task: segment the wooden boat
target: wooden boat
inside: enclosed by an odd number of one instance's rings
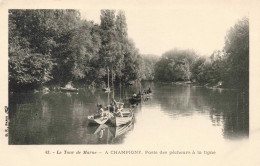
[[[151,96],[152,95],[152,91],[150,88],[146,90],[143,90],[145,91],[141,94],[144,96]]]
[[[116,127],[115,134],[114,138],[115,137],[116,138],[126,133],[130,130],[133,129],[134,125],[134,117],[131,121],[124,125],[123,125]]]
[[[94,125],[98,125],[105,124],[108,120],[110,118],[106,117],[102,117],[99,115],[90,115],[92,116],[88,116],[88,122],[89,126],[90,124]]]
[[[105,116],[101,116],[101,114],[96,114],[88,116],[88,125],[98,125],[105,124],[112,116],[112,114],[108,111],[106,111],[102,114]]]
[[[143,91],[145,92],[140,94],[140,91],[137,95],[133,95],[133,96],[129,98],[129,102],[132,104],[141,102],[142,100],[146,100],[146,99],[151,97],[152,95],[152,94],[151,90],[145,90],[147,91]]]
[[[131,96],[133,97],[129,98],[129,102],[133,104],[133,103],[137,103],[141,102],[142,97],[139,95],[135,96]]]
[[[132,120],[134,116],[133,111],[130,109],[122,108],[116,113],[114,113],[114,116],[109,119],[109,121],[112,125],[116,126],[120,126],[126,124]]]
[[[61,91],[72,92],[78,92],[78,89],[76,88],[69,88],[61,87],[60,89]]]
[[[109,88],[104,88],[104,92],[106,93],[110,93],[111,91],[111,89]]]
[[[152,95],[152,93],[145,93],[141,95],[144,97],[151,97]]]

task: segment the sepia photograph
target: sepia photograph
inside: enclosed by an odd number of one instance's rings
[[[9,42],[8,78],[9,84],[9,144],[141,144],[154,142],[170,144],[180,140],[189,142],[190,137],[202,142],[208,139],[216,139],[221,142],[230,141],[242,141],[248,139],[249,133],[249,19],[247,13],[226,13],[230,15],[219,16],[215,13],[209,18],[205,12],[191,11],[159,11],[139,13],[139,19],[135,17],[136,13],[120,10],[107,9],[96,11],[69,9],[47,10],[43,9],[31,10],[10,9],[8,14]],[[172,19],[154,20],[151,16],[161,14],[163,18],[170,15]],[[146,30],[138,27],[138,21],[146,21],[145,26],[154,28]],[[176,132],[174,138],[169,137],[169,132]],[[191,132],[191,126],[195,127],[198,132]],[[135,39],[142,44],[136,44]]]
[[[1,70],[2,75],[1,84],[5,98],[1,117],[3,137],[7,142],[0,141],[6,150],[6,155],[20,155],[18,161],[25,161],[23,165],[28,165],[30,156],[35,166],[38,160],[45,159],[43,165],[48,165],[47,158],[65,165],[72,165],[82,159],[92,164],[98,161],[107,165],[173,165],[242,165],[246,163],[253,166],[260,163],[251,153],[255,152],[256,145],[260,146],[255,140],[258,130],[257,117],[254,113],[258,108],[257,97],[259,90],[257,83],[259,77],[258,64],[255,52],[259,35],[256,31],[256,17],[253,11],[253,3],[246,5],[244,1],[225,3],[188,2],[176,3],[166,1],[150,3],[143,1],[132,3],[85,2],[79,1],[49,1],[45,4],[39,0],[38,4],[28,1],[28,5],[16,3],[12,6],[5,1],[1,3],[4,15],[1,43],[6,57]],[[7,158],[3,161],[9,165],[18,163]],[[137,159],[142,159],[139,164]]]

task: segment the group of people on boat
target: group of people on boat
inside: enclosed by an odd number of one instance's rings
[[[144,90],[143,94],[144,92],[144,94],[148,94],[152,93],[152,91],[149,86],[148,90]]]
[[[103,108],[102,104],[98,104],[97,107],[98,107],[97,114],[95,115],[102,117],[100,118],[104,117],[113,116],[123,117],[122,112],[124,103],[118,102],[113,98],[112,98],[111,102],[107,107]],[[150,87],[146,90],[143,90],[143,92],[139,91],[139,93],[137,94],[133,94],[133,98],[136,99],[140,98],[143,94],[144,95],[152,93],[152,91]]]
[[[117,102],[115,99],[112,99],[111,104],[109,105],[104,109],[102,105],[100,104],[97,105],[98,109],[97,113],[102,116],[105,117],[103,116],[108,116],[109,113],[115,114],[117,116],[122,116],[121,114],[123,113],[121,112],[123,108],[124,103]],[[108,111],[105,111],[106,110]]]
[[[148,90],[143,90],[143,93],[141,93],[140,89],[137,95],[135,92],[133,95],[133,97],[135,97],[143,95],[152,93],[152,91],[149,86]]]

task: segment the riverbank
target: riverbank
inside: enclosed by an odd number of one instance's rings
[[[227,87],[228,86],[223,86],[223,84],[222,83],[212,84],[206,83],[208,84],[203,84],[195,82],[187,81],[177,81],[175,82],[161,82],[159,83],[167,84],[182,85],[190,85],[194,87],[204,87],[210,89],[214,89],[229,90],[234,90],[238,91],[242,89]]]

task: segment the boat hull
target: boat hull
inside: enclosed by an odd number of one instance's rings
[[[133,113],[132,112],[129,116],[125,117],[116,117],[118,116],[112,117],[110,118],[109,121],[112,125],[116,126],[120,126],[128,123],[131,122],[134,116],[133,117]]]
[[[124,125],[122,125],[118,127],[116,127],[115,136],[115,138],[120,136],[132,129],[134,127],[133,118],[130,122]]]
[[[96,118],[96,119],[92,116],[88,116],[88,125],[101,125],[106,123],[109,119],[108,117],[104,117]]]

